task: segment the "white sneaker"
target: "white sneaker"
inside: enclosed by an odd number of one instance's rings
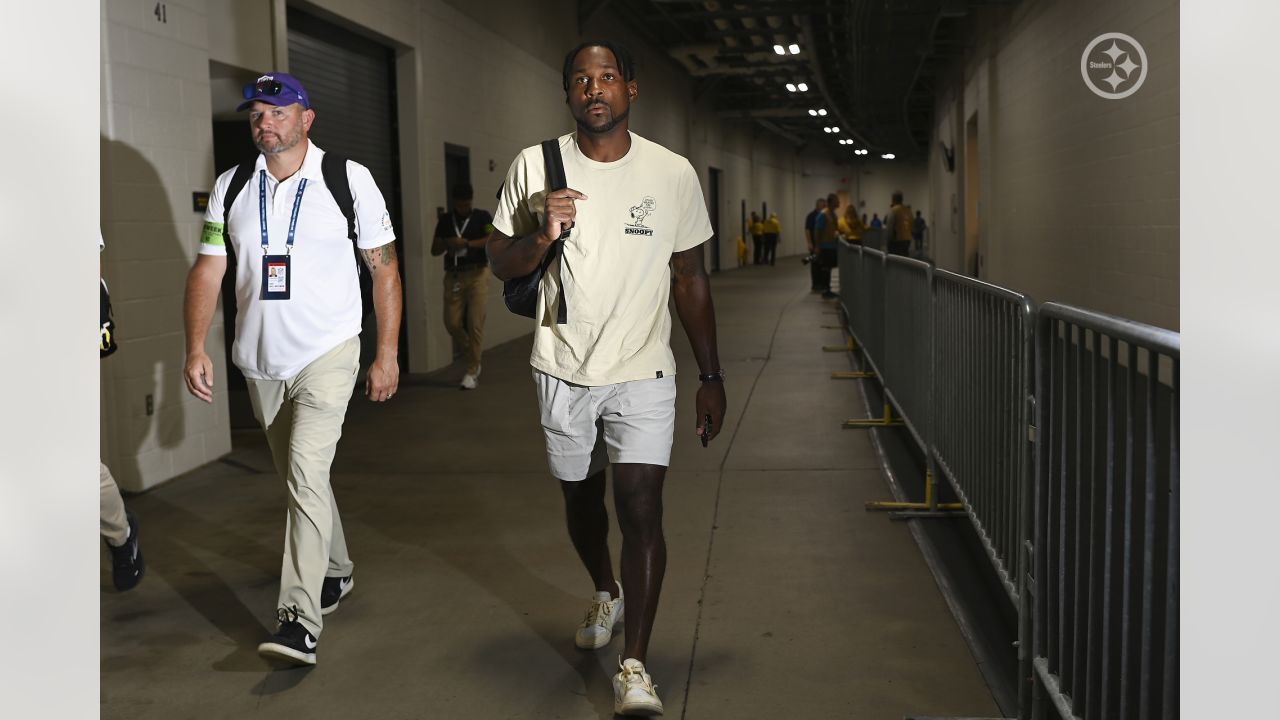
[[[596,592],[580,626],[575,635],[575,645],[581,649],[592,650],[603,647],[610,642],[614,625],[624,618],[624,602],[619,585],[619,597],[613,600],[609,592]]]
[[[460,389],[467,390],[474,390],[478,385],[478,378],[482,368],[477,368],[476,372],[473,374],[469,372],[465,374],[460,383]]]
[[[620,664],[621,670],[612,680],[615,698],[615,714],[627,716],[654,716],[663,714],[663,705],[656,693],[656,686],[640,661],[630,657]]]

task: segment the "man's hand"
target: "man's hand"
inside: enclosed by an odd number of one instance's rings
[[[553,242],[559,238],[563,232],[571,228],[576,217],[576,200],[587,200],[587,196],[570,188],[552,191],[546,197],[544,207],[544,218],[541,233],[543,239],[546,244]]]
[[[462,237],[452,237],[446,239],[446,244],[449,250],[457,251],[466,249],[468,246],[468,240]]]
[[[205,352],[201,351],[187,355],[184,371],[184,381],[189,392],[194,396],[208,403],[213,403],[212,389],[213,385],[213,369],[211,360]]]
[[[726,407],[726,395],[723,382],[710,381],[702,383],[696,395],[696,433],[700,438],[703,433],[703,422],[706,416],[711,416],[710,434],[706,440],[711,441],[718,436],[722,428]]]
[[[366,378],[366,394],[369,399],[376,402],[381,402],[391,399],[398,388],[399,369],[397,359],[393,356],[387,358],[379,355],[369,369]]]

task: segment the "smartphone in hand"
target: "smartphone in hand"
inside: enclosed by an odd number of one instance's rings
[[[708,447],[709,437],[712,425],[711,416],[708,414],[704,416],[704,420],[702,426],[701,442],[703,447]]]

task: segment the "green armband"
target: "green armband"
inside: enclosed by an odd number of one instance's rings
[[[220,246],[225,246],[224,223],[205,222],[203,228],[201,236],[201,245]]]

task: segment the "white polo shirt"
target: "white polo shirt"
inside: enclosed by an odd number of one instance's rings
[[[224,198],[235,168],[220,175],[209,198],[199,252],[210,255],[227,255],[224,241],[232,243],[237,257],[235,283],[237,314],[232,359],[247,378],[266,380],[289,380],[311,362],[361,331],[362,309],[356,262],[345,218],[325,183],[320,165],[324,151],[311,142],[299,172],[279,182],[266,169],[265,156],[258,155],[254,173],[235,200],[223,233]],[[395,239],[386,204],[368,169],[353,161],[347,161],[346,170],[354,202],[358,248],[379,248]],[[260,228],[260,178],[265,176],[269,255],[286,255],[288,228],[301,179],[308,179],[299,210],[291,259],[290,298],[286,300],[260,300],[263,251]]]
[[[545,276],[540,290],[531,366],[549,375],[578,385],[599,386],[674,374],[676,367],[670,344],[671,318],[669,308],[671,254],[698,246],[712,236],[712,230],[698,179],[687,159],[632,132],[629,152],[617,161],[602,164],[583,155],[572,132],[559,138],[568,186],[585,194],[589,199],[576,202],[576,223],[564,247],[564,255]],[[508,171],[494,219],[494,227],[510,237],[526,236],[539,228],[546,195],[545,168],[540,145],[524,149]],[[563,280],[568,324],[555,324],[558,281]]]

